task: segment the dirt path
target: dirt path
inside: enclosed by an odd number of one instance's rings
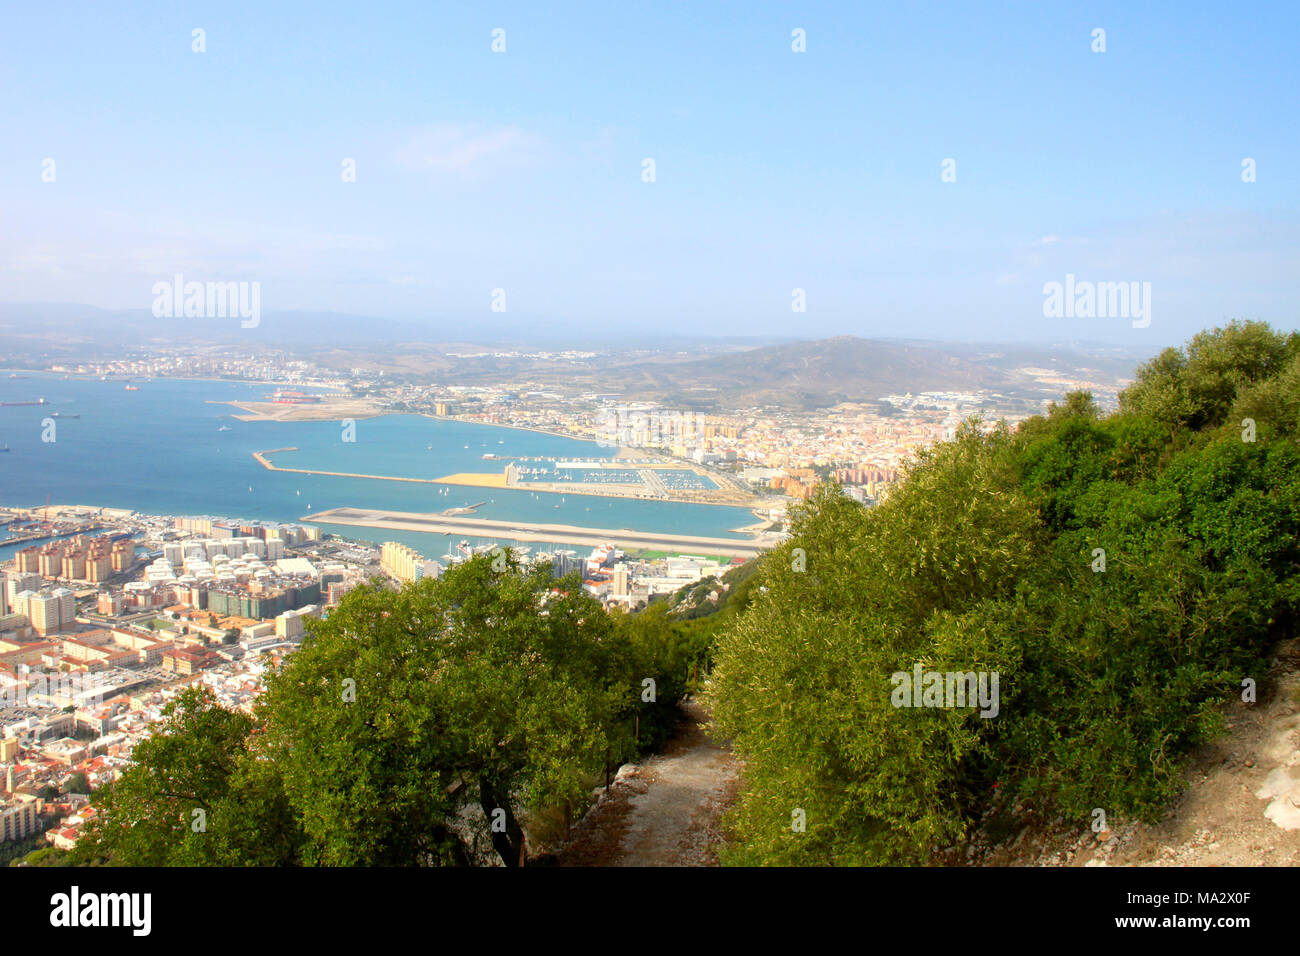
[[[687,717],[663,753],[640,765],[624,765],[606,795],[602,789],[597,803],[575,828],[556,858],[562,866],[714,866],[718,861],[712,848],[719,838],[718,823],[720,815],[735,797],[740,766],[724,742],[713,739],[706,730],[707,715],[696,703],[682,705]]]

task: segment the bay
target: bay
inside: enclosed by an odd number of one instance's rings
[[[50,502],[123,508],[151,514],[193,515],[292,522],[310,514],[342,506],[431,513],[480,503],[478,517],[532,524],[551,523],[738,538],[733,529],[754,523],[746,508],[464,486],[448,486],[266,471],[251,457],[253,452],[288,447],[299,449],[271,456],[277,466],[419,478],[502,470],[505,461],[485,461],[482,457],[607,458],[614,451],[596,443],[519,429],[398,414],[355,421],[355,441],[347,442],[341,422],[240,422],[234,407],[210,402],[265,400],[275,387],[259,383],[165,379],[133,382],[137,391],[126,391],[123,382],[47,374],[0,370],[0,402],[47,401],[46,405],[0,407],[0,457],[0,505],[35,507]],[[446,552],[447,539],[441,535],[321,526],[359,541],[402,540],[434,558]]]

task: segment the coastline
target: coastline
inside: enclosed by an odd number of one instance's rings
[[[276,465],[267,456],[281,452],[298,451],[295,446],[251,452],[251,457],[265,469],[272,471],[324,476],[467,487],[502,489],[534,494],[547,494],[567,496],[601,497],[632,501],[652,501],[683,505],[701,505],[711,507],[730,507],[747,508],[756,518],[761,505],[755,498],[748,501],[705,501],[683,498],[628,494],[596,490],[535,488],[507,485],[505,474],[460,472],[437,478],[420,478],[360,473],[348,473],[319,469],[297,468]],[[739,533],[758,533],[770,524],[769,520],[760,518],[759,522],[742,529],[731,529]]]

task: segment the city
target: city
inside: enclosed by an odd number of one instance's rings
[[[1059,2],[645,4],[333,3],[69,3],[7,9],[0,44],[0,807],[0,871],[13,933],[31,943],[186,942],[223,920],[245,937],[366,947],[452,919],[511,942],[644,936],[741,945],[811,900],[825,930],[877,922],[1041,946],[1067,925],[1087,945],[1142,929],[1195,929],[1225,944],[1286,920],[1287,881],[1300,862],[1300,132],[1296,4]],[[472,871],[526,870],[505,895]]]

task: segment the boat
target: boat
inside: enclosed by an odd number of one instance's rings
[[[131,391],[139,391],[139,386],[129,385],[129,384],[124,386],[124,390]]]
[[[80,418],[80,414],[68,414],[60,412],[54,412],[51,417],[55,418],[76,419]]]
[[[0,447],[0,453],[6,453],[10,451],[10,447],[6,444],[2,447]]]
[[[219,427],[218,432],[222,432],[231,430],[230,426],[223,425]]]

